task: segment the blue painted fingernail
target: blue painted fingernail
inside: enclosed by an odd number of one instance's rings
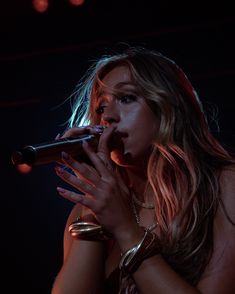
[[[98,125],[94,127],[94,131],[101,134],[101,132],[102,134],[104,130],[104,126],[102,126]]]
[[[98,128],[94,128],[93,131],[99,134],[103,133],[103,130]]]
[[[105,127],[102,125],[95,125],[95,128],[103,129]]]

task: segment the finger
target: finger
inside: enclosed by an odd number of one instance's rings
[[[84,126],[82,127],[76,127],[69,129],[66,131],[65,132],[61,137],[61,138],[72,137],[77,137],[77,136],[89,133],[89,131],[88,126]]]
[[[110,177],[110,171],[112,171],[112,169],[110,168],[108,168],[107,164],[105,164],[103,160],[93,151],[89,144],[85,141],[83,143],[83,148],[85,152],[91,161],[99,175],[103,179],[109,179]]]
[[[54,140],[56,140],[56,141],[60,139],[60,133],[58,133],[55,138]],[[62,165],[63,164],[61,160],[58,160],[55,162]]]
[[[100,138],[97,150],[97,154],[101,159],[103,161],[104,165],[108,170],[113,171],[114,171],[114,162],[111,160],[110,155],[110,143],[112,135],[116,128],[112,126],[106,129],[105,129],[101,137]]]
[[[111,137],[113,133],[116,128],[112,126],[111,127],[104,129],[104,131],[101,137],[100,138],[98,146],[97,151],[101,156],[101,159],[108,157],[109,159],[109,153],[110,153],[108,145],[110,141]]]
[[[87,207],[88,208],[92,209],[92,199],[84,196],[84,195],[77,193],[76,193],[73,191],[68,190],[60,187],[58,187],[56,188],[59,194],[66,199],[67,199],[74,203],[79,203]]]
[[[55,163],[60,165],[63,166],[64,166],[64,164],[62,160],[56,160]]]
[[[85,182],[77,177],[66,171],[62,168],[58,166],[56,166],[55,169],[57,175],[63,180],[75,188],[84,193],[89,195],[94,196],[95,195],[95,191],[93,186],[90,184],[86,182]]]
[[[104,131],[106,127],[101,125],[94,125],[96,126],[91,127],[93,126],[88,127],[90,131],[90,134],[97,134],[97,133],[101,135]]]
[[[63,134],[61,138],[72,137],[77,137],[81,135],[88,134],[97,134],[101,135],[102,134],[105,127],[103,126],[95,125],[97,126],[86,126],[76,127],[69,129]]]
[[[94,167],[84,162],[80,163],[87,168],[90,172],[97,173],[98,175],[98,173]]]
[[[55,138],[55,140],[58,140],[60,137],[60,133],[58,133]]]
[[[122,178],[124,177],[119,173],[121,172],[117,172],[116,175],[116,179],[118,183],[118,185],[123,191],[128,192],[129,192],[129,187],[128,189],[129,183],[125,181],[126,180]]]
[[[100,177],[95,169],[83,163],[80,163],[72,158],[70,155],[65,152],[62,152],[62,159],[65,164],[73,170],[75,174],[87,181],[94,186],[96,186],[98,182],[99,184],[100,178]]]

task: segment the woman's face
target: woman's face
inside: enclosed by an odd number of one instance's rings
[[[147,104],[145,99],[137,92],[137,88],[133,82],[128,67],[124,66],[118,66],[105,75],[102,81],[105,84],[98,89],[98,104],[96,108],[96,111],[100,117],[100,124],[108,126],[115,126],[111,156],[113,161],[120,166],[130,166],[142,164],[145,162],[148,157],[152,142],[156,138],[157,126],[157,119],[153,112]]]

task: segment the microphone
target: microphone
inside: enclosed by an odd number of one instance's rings
[[[34,165],[41,165],[61,160],[61,153],[62,151],[66,152],[72,156],[76,156],[80,159],[85,160],[86,156],[82,146],[83,141],[88,141],[93,148],[98,147],[99,135],[87,135],[81,135],[75,138],[71,137],[60,139],[39,144],[35,145],[28,145],[19,150],[13,151],[11,158],[13,165],[26,164],[31,166]]]

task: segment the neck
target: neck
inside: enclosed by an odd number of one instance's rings
[[[143,201],[144,199],[144,195],[146,191],[147,177],[145,171],[138,169],[131,168],[127,168],[126,171],[128,176],[129,184],[129,185],[134,192],[138,199]]]

